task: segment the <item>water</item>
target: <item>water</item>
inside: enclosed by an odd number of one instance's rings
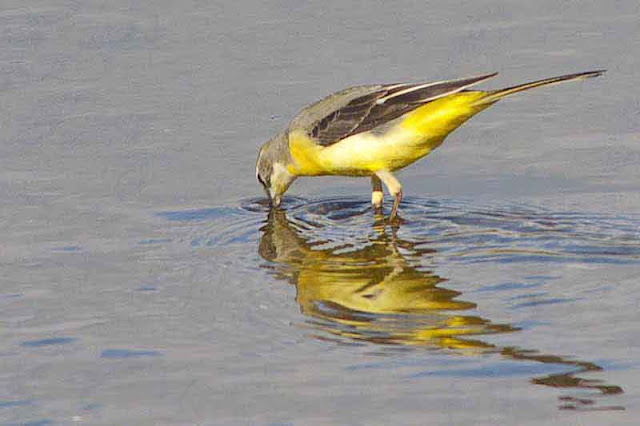
[[[0,423],[15,424],[635,424],[638,414],[638,278],[640,274],[640,135],[637,129],[637,58],[638,2],[450,2],[350,5],[341,2],[264,4],[250,1],[228,3],[7,1],[0,8],[0,262],[2,269],[0,292]],[[300,179],[279,211],[269,212],[253,173],[258,146],[283,127],[299,107],[325,94],[352,84],[459,77],[497,70],[502,74],[487,87],[499,87],[557,74],[600,68],[610,69],[605,77],[529,93],[497,105],[462,126],[432,156],[398,174],[405,187],[400,226],[392,225],[369,209],[367,180],[334,178]]]
[[[210,250],[255,244],[263,261],[258,265],[276,281],[295,286],[295,299],[302,315],[293,325],[302,329],[307,337],[338,347],[359,348],[378,360],[346,367],[348,371],[384,369],[397,363],[405,367],[406,358],[412,358],[406,379],[445,377],[475,378],[526,377],[531,383],[560,389],[557,408],[568,410],[624,410],[614,397],[624,392],[623,387],[597,379],[580,378],[581,373],[600,372],[604,367],[596,363],[511,344],[492,343],[494,334],[527,332],[552,326],[552,321],[539,320],[547,305],[564,305],[568,313],[585,298],[569,279],[565,282],[563,270],[588,267],[594,268],[623,265],[637,268],[640,263],[640,218],[541,211],[521,206],[479,207],[453,201],[404,200],[401,225],[389,224],[384,216],[372,214],[368,201],[349,199],[316,200],[288,199],[283,210],[269,212],[263,200],[247,200],[235,211],[228,208],[164,212],[159,215],[173,222],[191,224],[190,246]],[[483,315],[484,310],[478,303],[465,299],[485,298],[485,293],[501,299],[511,321],[496,322]],[[473,267],[483,268],[483,264],[515,266],[514,271],[545,270],[545,275],[531,275],[527,272],[494,273],[490,285],[473,276]],[[433,271],[449,266],[451,276],[439,276]],[[211,221],[220,224],[213,233],[209,228]],[[416,354],[408,350],[418,350],[420,361],[415,361]]]

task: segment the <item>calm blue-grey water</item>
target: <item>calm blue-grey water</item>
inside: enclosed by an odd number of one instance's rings
[[[200,425],[543,424],[635,424],[640,412],[640,322],[638,288],[640,277],[640,102],[636,87],[640,77],[640,6],[637,1],[559,1],[277,2],[3,0],[0,11],[0,423],[11,425],[123,424]],[[499,70],[500,75],[483,87],[496,88],[554,75],[600,68],[609,69],[601,78],[533,91],[495,105],[458,129],[434,154],[398,174],[405,187],[401,226],[389,226],[368,207],[368,180],[337,178],[300,179],[293,187],[281,210],[269,212],[253,173],[258,146],[286,125],[297,109],[331,92],[354,84],[447,79]]]

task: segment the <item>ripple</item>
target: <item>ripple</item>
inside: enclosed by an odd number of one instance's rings
[[[76,341],[76,338],[66,337],[56,337],[52,338],[49,338],[37,340],[29,341],[22,342],[21,345],[27,347],[34,347],[34,348],[47,346],[68,344]]]
[[[402,202],[400,225],[391,227],[383,216],[374,214],[367,198],[334,198],[318,200],[307,200],[297,197],[286,197],[281,207],[292,227],[303,234],[308,244],[318,249],[331,249],[345,252],[359,250],[374,243],[377,238],[389,229],[407,245],[405,254],[420,256],[425,250],[431,252],[432,261],[453,262],[469,264],[482,263],[545,262],[605,264],[609,263],[630,264],[640,263],[640,217],[572,212],[553,212],[535,207],[513,204],[479,205],[457,200],[440,200],[409,198]],[[270,208],[266,198],[253,198],[241,201],[239,206],[162,212],[156,215],[169,221],[190,224],[191,246],[219,247],[256,241],[261,227],[266,223]]]
[[[101,353],[100,357],[107,359],[121,359],[132,358],[149,357],[153,357],[162,356],[162,353],[158,351],[148,350],[141,350],[119,349],[104,349]]]
[[[470,263],[487,262],[505,263],[516,262],[640,263],[640,218],[569,212],[556,213],[526,206],[514,205],[479,206],[452,200],[439,201],[411,199],[401,206],[402,223],[397,229],[397,237],[413,244],[412,250],[418,252],[427,247],[435,252],[434,258],[454,262]],[[337,243],[346,248],[358,249],[371,243],[371,239],[385,227],[384,219],[374,216],[367,200],[333,199],[299,205],[287,211],[289,220],[306,230],[308,238],[328,244]]]

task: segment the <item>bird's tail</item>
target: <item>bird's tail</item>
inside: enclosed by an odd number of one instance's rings
[[[607,70],[596,70],[594,71],[590,71],[559,76],[531,82],[495,91],[488,91],[486,96],[479,99],[474,103],[477,105],[484,105],[493,103],[505,97],[519,92],[537,87],[560,83],[567,81],[578,80],[595,77],[602,75]]]

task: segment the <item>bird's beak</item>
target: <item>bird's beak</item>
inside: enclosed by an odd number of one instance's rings
[[[272,208],[276,208],[280,206],[281,202],[281,195],[277,194],[274,194],[270,193],[270,198],[271,206]]]
[[[281,197],[282,195],[277,193],[273,188],[269,188],[269,189],[265,188],[266,191],[269,198],[271,208],[278,208],[281,202]]]

